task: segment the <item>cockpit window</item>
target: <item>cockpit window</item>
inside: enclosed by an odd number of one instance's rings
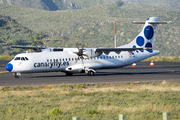
[[[17,57],[13,60],[20,60],[20,57]]]
[[[21,57],[21,60],[25,61],[25,58],[23,57]]]
[[[23,61],[30,60],[26,57],[15,57],[14,60],[21,60]]]
[[[26,57],[25,58],[26,60],[30,60]]]

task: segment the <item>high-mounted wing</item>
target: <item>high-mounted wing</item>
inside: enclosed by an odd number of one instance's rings
[[[16,48],[27,49],[31,49],[36,50],[38,49],[36,48],[41,49],[41,47],[31,46],[11,46],[11,48]],[[46,47],[42,47],[42,49],[48,49]]]
[[[63,48],[53,48],[43,47],[29,46],[11,46],[11,48],[15,48],[28,49],[32,49],[36,51],[43,49],[51,49],[53,51],[63,51]]]
[[[111,52],[113,51],[117,53],[118,54],[122,51],[126,51],[131,52],[137,50],[141,50],[141,51],[145,49],[143,48],[98,48],[94,51],[97,52],[101,52],[106,54],[107,55]]]

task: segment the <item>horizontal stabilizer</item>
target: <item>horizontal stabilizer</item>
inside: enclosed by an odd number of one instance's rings
[[[132,23],[137,24],[145,24],[145,22],[141,21],[137,22],[139,21],[132,21]]]
[[[150,24],[172,24],[174,22],[170,21],[160,21],[156,22],[147,22]]]
[[[174,22],[170,21],[156,21],[158,22],[154,21],[150,22],[152,21],[147,22],[150,24],[172,24]],[[132,23],[137,24],[145,24],[145,22],[141,21],[137,22],[139,21],[132,21]]]

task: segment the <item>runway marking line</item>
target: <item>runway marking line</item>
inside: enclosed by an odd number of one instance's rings
[[[6,73],[10,71],[8,71],[1,71],[0,73]]]

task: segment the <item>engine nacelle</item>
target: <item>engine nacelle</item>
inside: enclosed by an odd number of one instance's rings
[[[95,49],[87,49],[83,50],[83,55],[89,57],[97,57],[101,55],[103,53],[101,52],[95,52]]]

